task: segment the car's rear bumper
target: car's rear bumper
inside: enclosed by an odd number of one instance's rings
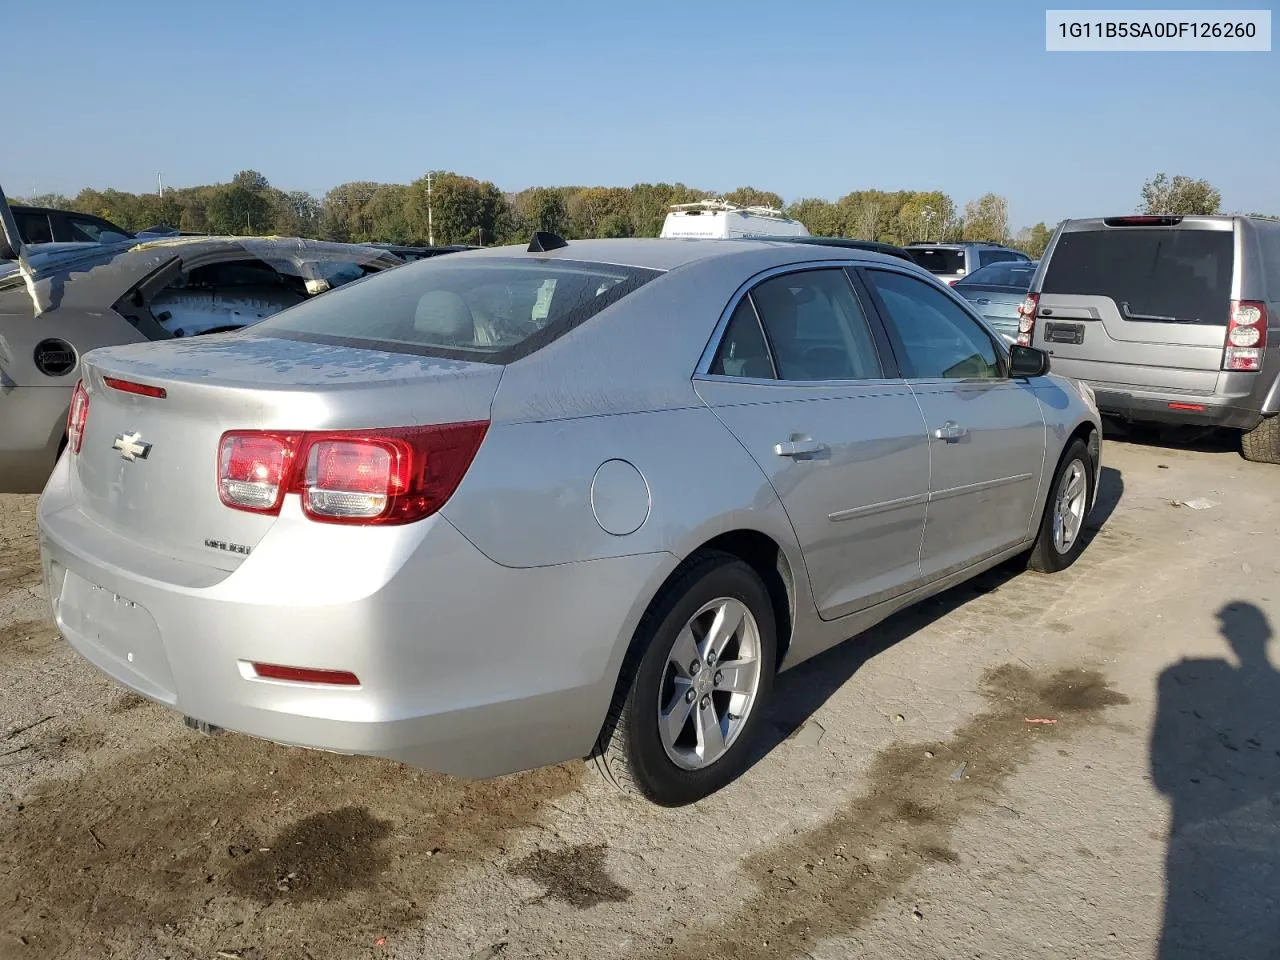
[[[1262,415],[1257,406],[1252,404],[1249,396],[1227,396],[1153,390],[1139,390],[1131,387],[1085,380],[1094,391],[1100,412],[1108,416],[1130,421],[1228,428],[1250,430],[1260,422]]]
[[[38,510],[44,572],[55,622],[77,652],[127,687],[208,724],[287,744],[381,756],[460,776],[483,778],[588,754],[606,714],[625,644],[641,612],[640,595],[675,559],[662,553],[521,570],[490,561],[441,516],[396,530],[378,569],[370,574],[368,558],[335,551],[327,564],[335,574],[316,579],[315,544],[291,535],[284,516],[236,571],[198,570],[178,561],[146,562],[139,549],[86,517],[70,498],[65,462],[56,469]],[[259,679],[249,665],[253,662],[349,671],[361,681],[350,688]]]

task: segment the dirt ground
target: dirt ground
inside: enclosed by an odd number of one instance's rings
[[[185,729],[179,717],[123,691],[74,655],[46,622],[33,523],[34,498],[0,497],[0,958],[584,958],[1015,958],[1274,957],[1280,949],[1280,678],[1266,652],[1280,604],[1280,468],[1249,465],[1228,449],[1183,450],[1108,441],[1103,491],[1087,552],[1067,574],[1047,578],[1003,567],[908,612],[780,678],[769,738],[751,771],[724,791],[687,809],[663,810],[616,794],[581,762],[488,782],[467,783],[379,761],[284,748],[230,734],[207,737]]]

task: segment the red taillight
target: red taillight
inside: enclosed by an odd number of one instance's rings
[[[219,458],[219,487],[222,503],[235,508],[277,514],[285,493],[299,493],[304,514],[320,522],[367,524],[402,524],[422,519],[436,512],[451,496],[469,468],[489,426],[487,421],[454,424],[350,431],[313,432],[290,434],[238,430],[223,435]]]
[[[299,434],[279,434],[251,431],[237,431],[224,434],[220,443],[218,482],[220,498],[224,504],[247,511],[274,514],[278,512],[290,478]]]
[[[1182,216],[1164,215],[1134,215],[1121,217],[1105,218],[1104,225],[1112,227],[1139,226],[1173,226],[1181,222]]]
[[[1028,293],[1025,299],[1017,308],[1018,316],[1018,335],[1016,341],[1018,345],[1031,346],[1037,316],[1039,293]]]
[[[1168,409],[1176,411],[1193,412],[1204,412],[1205,406],[1201,404],[1197,404],[1178,402],[1168,402]]]
[[[104,383],[109,387],[121,392],[158,399],[164,399],[167,395],[166,390],[163,388],[110,377],[104,377]]]
[[[1254,372],[1261,370],[1267,339],[1268,316],[1265,303],[1257,301],[1232,301],[1230,311],[1222,364],[1222,369],[1229,371]]]
[[[254,662],[252,668],[257,677],[291,682],[349,686],[359,685],[358,678],[353,672],[318,668],[304,668]]]
[[[73,454],[79,454],[82,446],[89,408],[89,397],[82,381],[78,381],[74,389],[69,409],[66,429],[67,439],[67,444]]]

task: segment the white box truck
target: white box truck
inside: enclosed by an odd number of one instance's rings
[[[786,217],[780,210],[762,206],[740,207],[722,200],[706,199],[699,202],[671,205],[659,236],[665,238],[713,238],[717,239],[738,238],[778,238],[809,235],[808,230],[799,221]]]

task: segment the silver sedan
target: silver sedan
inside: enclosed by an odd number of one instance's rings
[[[1087,388],[1049,373],[1045,353],[1002,343],[964,301],[916,266],[874,253],[767,241],[564,240],[539,234],[528,248],[488,248],[423,261],[352,283],[237,333],[95,350],[86,356],[69,418],[67,447],[39,503],[40,540],[54,619],[74,649],[123,684],[200,722],[288,744],[381,756],[477,778],[589,755],[611,779],[664,805],[692,802],[744,771],[777,674],[916,602],[1019,554],[1037,571],[1062,570],[1080,554],[1100,471],[1100,419]]]

